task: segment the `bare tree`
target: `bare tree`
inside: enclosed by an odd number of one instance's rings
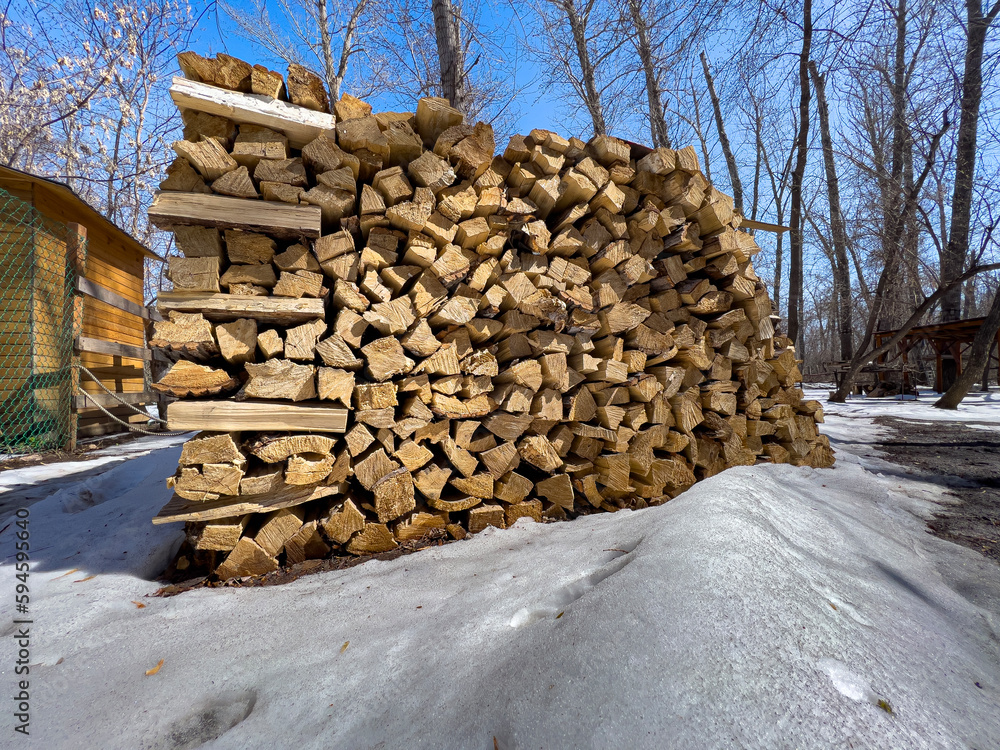
[[[950,280],[956,277],[966,261],[969,246],[974,178],[977,156],[977,136],[983,87],[983,63],[987,34],[1000,11],[1000,0],[984,14],[981,0],[965,0],[966,12],[966,35],[965,64],[961,95],[954,187],[951,203],[951,219],[947,245],[942,257],[941,272],[943,280]],[[942,304],[941,317],[943,321],[957,320],[961,312],[961,288],[956,286],[945,297]]]
[[[463,112],[467,111],[465,76],[465,68],[459,16],[452,4],[451,0],[432,0],[432,8],[439,65],[442,94],[456,109]]]
[[[624,85],[615,57],[627,39],[624,35],[615,35],[616,17],[611,8],[594,0],[540,0],[536,7],[536,13],[541,23],[540,35],[543,41],[535,56],[543,67],[543,78],[557,87],[556,93],[561,95],[574,111],[582,106],[586,112],[594,134],[606,134],[616,118],[609,116],[609,107],[614,108],[609,92],[621,89]]]
[[[20,5],[18,17],[3,14],[0,26],[0,161],[68,184],[86,201],[144,244],[162,253],[170,249],[163,236],[148,224],[145,208],[160,180],[167,161],[167,145],[174,137],[180,123],[175,109],[164,94],[162,83],[175,68],[175,55],[186,42],[196,20],[186,3],[148,1],[99,3],[94,0],[65,0]],[[151,267],[146,286],[147,299],[156,293],[154,280],[160,269]]]
[[[69,45],[64,43],[49,20],[46,8],[31,6],[18,15],[10,4],[0,10],[0,164],[22,169],[45,170],[63,162],[68,153],[64,148],[65,139],[61,131],[65,128],[75,137],[81,124],[73,118],[88,106],[113,76],[113,69],[106,69],[95,50],[80,46],[70,54]]]
[[[810,61],[810,71],[817,98],[817,105],[826,179],[832,241],[832,262],[834,274],[834,294],[840,344],[840,359],[847,360],[853,356],[853,329],[850,272],[847,256],[847,235],[841,207],[840,190],[830,129],[825,77],[821,75],[814,61]]]
[[[737,163],[726,132],[720,100],[716,92],[714,81],[709,66],[706,53],[702,50],[700,58],[709,95],[712,103],[715,121],[719,140],[728,169],[732,188],[735,208],[740,214],[744,213],[742,184]]]
[[[802,265],[803,253],[802,188],[806,168],[808,148],[810,89],[808,70],[812,39],[812,0],[804,0],[802,11],[802,45],[799,57],[798,85],[800,94],[798,112],[798,134],[796,140],[796,158],[791,181],[789,292],[788,298],[787,329],[788,337],[801,349],[801,322],[803,279]]]
[[[642,71],[648,107],[648,113],[651,139],[654,147],[670,147],[670,143],[664,109],[662,92],[647,20],[647,14],[640,0],[628,0],[628,14],[634,33],[634,42]]]
[[[865,331],[839,389],[831,397],[831,401],[843,403],[853,388],[855,380],[863,365],[891,349],[886,343],[868,352],[886,293],[886,288],[892,275],[892,266],[898,262],[899,248],[899,228],[906,225],[914,212],[918,198],[936,157],[941,139],[951,125],[945,112],[941,129],[933,136],[926,162],[921,173],[912,187],[904,194],[898,216],[889,216],[891,236],[895,242],[889,246],[891,254],[883,268],[873,295],[873,303],[869,313]],[[939,302],[952,286],[985,270],[991,270],[991,267],[975,265],[957,279],[941,284],[934,293],[924,299],[891,340],[894,347],[931,307]]]

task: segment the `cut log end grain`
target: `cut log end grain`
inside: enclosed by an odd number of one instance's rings
[[[225,576],[256,575],[325,555],[375,555],[423,538],[457,538],[526,521],[550,522],[593,512],[656,506],[727,467],[773,461],[826,468],[834,459],[827,439],[816,430],[823,410],[798,391],[799,363],[790,341],[774,332],[770,300],[751,263],[759,249],[726,197],[701,174],[695,149],[642,148],[605,134],[586,142],[538,129],[497,146],[490,125],[469,122],[443,99],[421,98],[414,113],[380,113],[348,94],[331,103],[319,77],[296,64],[284,76],[228,57],[185,55],[171,94],[184,111],[185,130],[149,215],[155,225],[172,230],[183,256],[168,263],[175,290],[158,295],[165,320],[155,324],[151,342],[176,363],[153,387],[181,398],[167,408],[170,426],[208,430],[187,443],[171,485],[176,496],[156,521],[186,520],[191,545]]]

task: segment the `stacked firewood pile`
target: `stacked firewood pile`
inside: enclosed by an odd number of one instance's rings
[[[540,130],[511,138],[498,156],[489,124],[470,125],[442,99],[421,99],[415,113],[378,113],[350,95],[329,103],[319,78],[294,65],[286,77],[220,54],[215,60],[184,52],[171,92],[184,117],[184,137],[149,213],[154,225],[171,230],[183,256],[169,261],[174,291],[163,293],[153,341],[174,363],[154,387],[178,398],[167,410],[170,428],[204,430],[184,446],[177,474],[167,481],[176,493],[155,522],[187,521],[189,545],[177,565],[214,570],[221,578],[266,573],[286,564],[337,554],[370,554],[434,533],[457,537],[528,518],[539,521],[660,504],[727,467],[766,461],[825,467],[833,462],[818,402],[803,400],[795,354],[787,339],[774,335],[771,303],[750,262],[759,249],[730,201],[702,176],[694,150],[649,149],[604,135],[585,142]]]

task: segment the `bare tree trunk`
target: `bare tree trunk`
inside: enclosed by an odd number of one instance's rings
[[[962,300],[962,318],[967,319],[975,316],[977,308],[976,304],[975,285],[973,279],[966,282]]]
[[[983,85],[982,70],[987,31],[1000,11],[1000,0],[983,16],[980,0],[965,0],[967,15],[967,42],[960,109],[960,119],[956,153],[956,168],[951,209],[950,231],[946,248],[942,258],[941,277],[943,281],[954,279],[960,272],[968,254],[977,142],[977,134]],[[956,286],[942,302],[941,319],[945,322],[957,320],[961,312],[961,288]]]
[[[561,0],[556,3],[566,16],[572,34],[581,71],[582,93],[584,102],[591,117],[595,135],[604,135],[607,131],[600,95],[596,81],[595,70],[590,58],[587,35],[587,19],[592,3],[586,7],[582,15],[574,0]]]
[[[668,134],[659,82],[655,67],[649,33],[640,0],[628,0],[630,16],[636,32],[637,49],[644,74],[648,104],[651,138],[654,147],[671,147]]]
[[[350,57],[353,53],[354,37],[362,14],[368,4],[369,0],[358,0],[343,33],[340,58],[335,74],[328,73],[328,84],[331,96],[331,103],[340,99],[341,94],[340,90],[346,76]],[[325,0],[320,1],[325,5]]]
[[[335,68],[333,52],[333,41],[329,23],[327,0],[315,0],[317,11],[320,40],[320,47],[323,69],[330,95],[330,108],[332,112],[332,103],[340,99],[340,80],[338,80]]]
[[[459,19],[451,0],[432,0],[432,10],[435,26],[435,32],[439,61],[442,91],[443,97],[449,101],[454,108],[466,112],[466,85]]]
[[[759,142],[759,148],[763,158],[764,165],[768,173],[774,201],[777,221],[779,226],[784,226],[784,190],[783,185],[779,187],[779,183],[776,179],[766,150]],[[775,308],[780,311],[781,307],[781,288],[783,269],[783,242],[784,232],[779,232],[776,239],[774,285],[773,293]],[[784,179],[784,172],[781,178]]]
[[[760,180],[761,176],[762,156],[762,118],[760,114],[756,112],[754,121],[756,147],[754,177],[752,205],[751,210],[751,220],[757,220],[757,215],[759,204]]]
[[[984,361],[980,390],[983,392],[988,392],[990,387],[990,362],[997,348],[997,343],[995,339],[991,345],[985,363]]]
[[[956,409],[982,373],[984,367],[987,363],[990,350],[996,339],[1000,324],[1000,291],[995,296],[989,312],[976,334],[970,352],[970,356],[965,368],[948,390],[933,406],[944,409]]]
[[[828,106],[825,91],[825,77],[820,74],[815,63],[810,61],[810,71],[816,92],[822,147],[827,183],[833,251],[834,285],[840,346],[840,359],[849,360],[853,355],[853,328],[850,271],[848,261],[846,228],[841,208],[839,184],[829,124]]]
[[[799,86],[800,90],[799,113],[799,128],[796,140],[796,163],[792,173],[791,190],[789,293],[788,298],[788,336],[797,348],[801,348],[801,324],[803,273],[802,265],[803,250],[802,188],[806,166],[808,145],[810,89],[808,69],[811,47],[812,29],[811,0],[803,0],[803,40],[799,60]]]
[[[742,215],[744,211],[743,204],[743,189],[734,155],[724,125],[723,117],[719,99],[714,86],[714,80],[711,74],[706,53],[702,50],[700,57],[714,112],[719,138],[730,176],[733,193],[734,204],[737,211]]]

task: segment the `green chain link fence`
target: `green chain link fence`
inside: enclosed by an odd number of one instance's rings
[[[67,443],[72,423],[73,371],[73,341],[81,323],[75,312],[75,278],[74,251],[82,255],[85,251],[69,228],[42,215],[30,204],[0,189],[0,455],[15,455],[61,448]]]

